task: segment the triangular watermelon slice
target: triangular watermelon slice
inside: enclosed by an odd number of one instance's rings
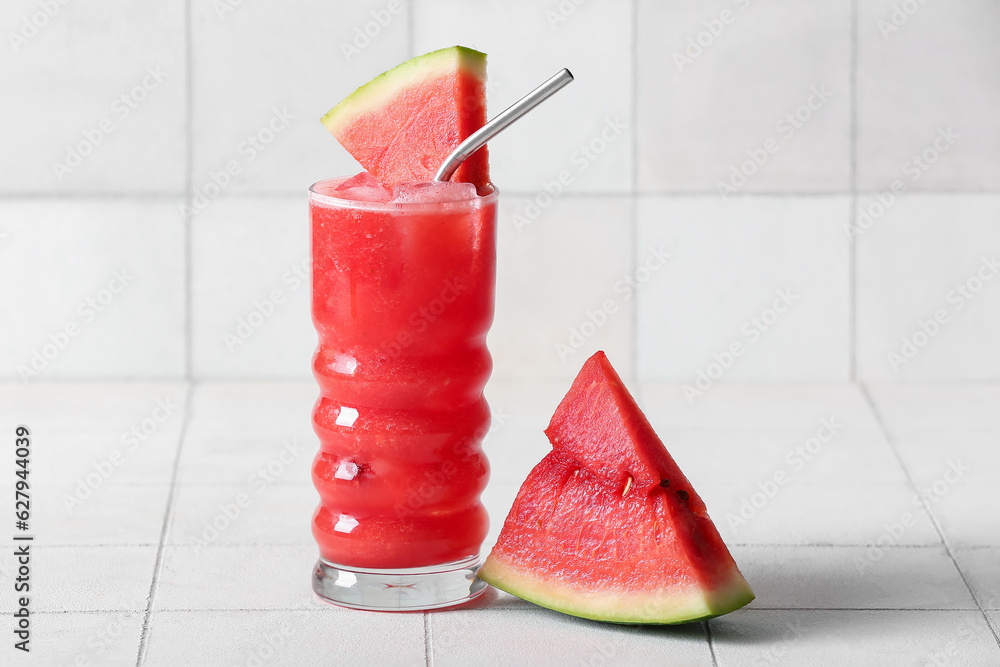
[[[458,144],[486,123],[486,54],[464,47],[454,46],[416,57],[382,74],[352,93],[323,117],[322,123],[368,172],[389,188],[401,183],[431,181],[438,168]],[[482,194],[488,190],[489,176],[487,151],[485,147],[468,158],[452,176],[451,181],[473,183]]]
[[[704,503],[669,454],[602,351],[587,360],[546,429],[553,450],[534,468],[520,489],[494,549],[478,573],[482,580],[531,602],[572,615],[610,622],[672,624],[708,618],[738,609],[755,598],[706,511]]]

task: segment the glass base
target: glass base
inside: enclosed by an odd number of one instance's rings
[[[464,560],[428,567],[397,569],[370,569],[342,566],[319,559],[313,573],[313,590],[320,598],[337,605],[356,609],[382,611],[415,611],[437,609],[461,604],[477,597],[486,590],[487,585],[476,577],[480,557],[475,556]]]

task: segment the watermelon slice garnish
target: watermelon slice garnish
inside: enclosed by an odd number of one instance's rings
[[[479,572],[480,579],[524,599],[564,613],[608,622],[667,624],[684,623],[726,614],[747,604],[755,597],[708,515],[704,503],[669,454],[602,351],[587,360],[546,429],[553,450],[534,468],[520,489],[494,549]]]
[[[358,89],[327,113],[322,120],[323,124],[366,170],[389,188],[402,183],[430,181],[447,156],[466,138],[486,123],[486,54],[456,45],[416,57],[382,74]],[[481,194],[488,191],[489,175],[487,151],[485,147],[466,160],[452,177],[451,181],[473,183]]]

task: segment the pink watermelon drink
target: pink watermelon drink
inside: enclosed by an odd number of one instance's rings
[[[320,553],[312,587],[322,597],[337,604],[365,609],[412,610],[450,606],[479,594],[486,586],[474,577],[489,521],[479,497],[488,479],[488,464],[480,446],[491,417],[482,392],[493,366],[485,342],[494,310],[496,190],[490,183],[485,151],[480,151],[459,168],[451,182],[431,182],[436,168],[461,141],[485,123],[485,55],[458,46],[415,58],[366,84],[328,113],[322,122],[367,170],[354,178],[320,181],[310,191],[313,270],[312,314],[319,341],[312,368],[321,390],[312,417],[322,447],[313,465],[313,479],[321,500],[311,525]]]
[[[344,566],[389,569],[437,565],[477,556],[488,527],[487,515],[478,498],[488,479],[488,465],[479,445],[491,418],[482,392],[492,368],[485,342],[494,309],[496,191],[480,198],[471,184],[443,183],[399,188],[392,202],[380,187],[343,187],[338,180],[319,182],[311,191],[313,274],[312,311],[320,342],[312,365],[322,393],[314,411],[314,426],[322,442],[312,473],[322,501],[312,524],[322,559]]]

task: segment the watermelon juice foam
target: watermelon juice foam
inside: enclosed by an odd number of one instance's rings
[[[353,178],[322,181],[310,188],[313,274],[312,313],[319,340],[312,367],[321,391],[313,412],[313,424],[322,446],[313,466],[313,481],[322,499],[311,524],[321,555],[313,576],[316,593],[338,604],[369,609],[424,609],[451,605],[479,594],[484,586],[474,575],[488,526],[487,512],[478,499],[488,480],[488,465],[480,444],[489,427],[490,413],[482,392],[493,367],[485,342],[494,313],[496,189],[480,197],[472,184],[451,182],[407,184],[388,191],[366,172]]]

